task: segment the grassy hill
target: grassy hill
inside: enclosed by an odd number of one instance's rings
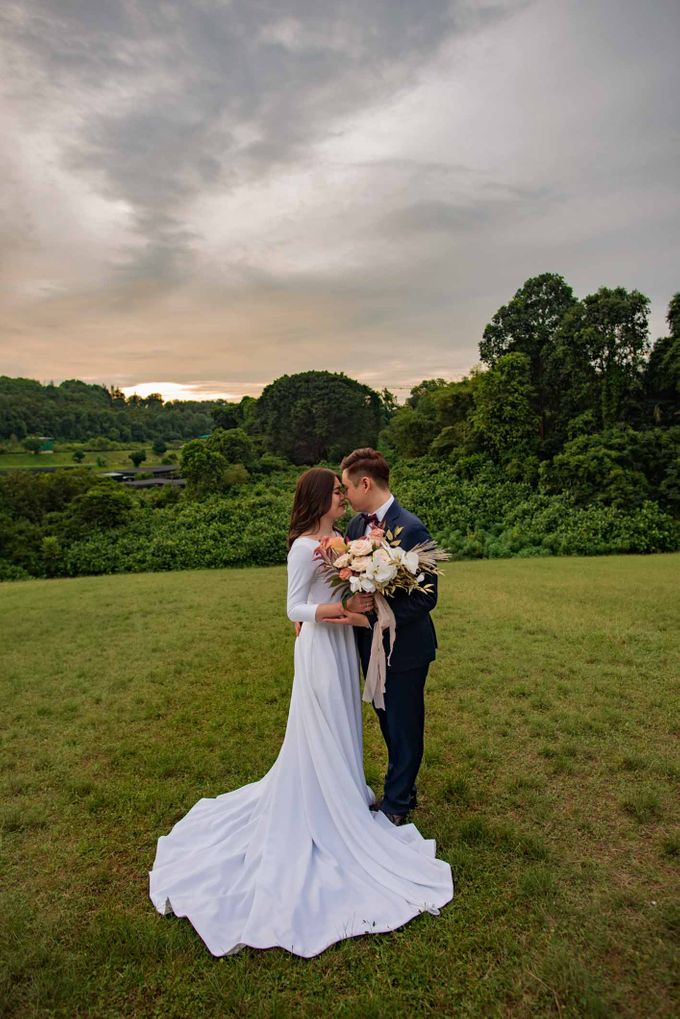
[[[21,583],[0,587],[0,739],[1,865],[0,998],[9,1016],[339,1016],[436,1015],[477,1016],[671,1016],[680,918],[678,807],[678,653],[680,555],[464,562],[448,565],[436,614],[441,652],[427,682],[426,754],[419,781],[423,801],[414,820],[453,867],[457,895],[438,918],[424,914],[395,933],[349,940],[306,962],[277,949],[214,960],[186,920],[159,917],[148,899],[147,872],[153,862],[156,840],[202,796],[212,796],[261,777],[275,760],[284,733],[291,680],[293,633],[284,611],[284,568],[125,575]],[[365,758],[368,781],[378,789],[385,761],[376,718],[365,708]]]

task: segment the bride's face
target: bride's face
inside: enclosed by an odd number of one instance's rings
[[[344,514],[346,505],[345,494],[344,488],[340,480],[336,478],[333,488],[330,511],[333,520],[337,520]]]

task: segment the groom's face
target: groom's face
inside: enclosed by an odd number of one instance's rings
[[[344,470],[342,474],[342,481],[345,491],[346,496],[355,512],[363,512],[367,507],[371,498],[371,483],[369,478],[363,477],[357,477],[354,481],[348,471]]]

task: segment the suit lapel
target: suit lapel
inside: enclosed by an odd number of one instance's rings
[[[383,519],[383,523],[385,530],[389,529],[393,532],[398,523],[401,512],[401,507],[395,496],[394,500],[387,511]]]
[[[347,538],[352,541],[357,535],[356,533],[358,524],[356,523],[362,520],[361,514],[357,514],[356,516],[351,519],[348,525],[347,532]]]

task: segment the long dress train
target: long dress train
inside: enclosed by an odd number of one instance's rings
[[[293,543],[288,559],[288,616],[304,623],[294,651],[294,677],[285,737],[275,763],[261,780],[211,798],[201,798],[166,836],[160,836],[150,879],[150,897],[158,912],[188,918],[213,955],[222,957],[246,946],[261,948],[280,946],[297,955],[310,958],[344,937],[394,930],[421,912],[435,913],[454,896],[450,865],[435,857],[435,841],[423,838],[413,823],[396,827],[381,813],[368,811],[375,797],[365,781],[358,657],[352,627],[314,622],[315,605],[337,599],[313,556],[317,540],[302,536]]]

